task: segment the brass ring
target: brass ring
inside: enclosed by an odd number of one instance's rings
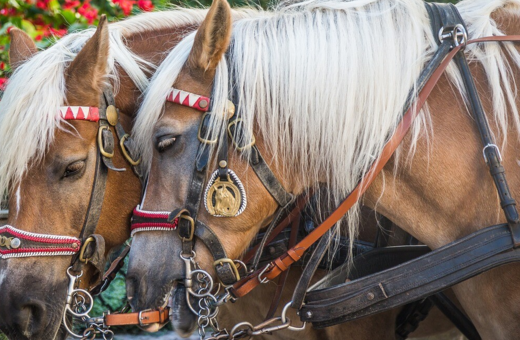
[[[95,240],[94,237],[89,237],[84,243],[82,247],[80,252],[79,259],[80,261],[86,264],[88,263],[89,259],[84,257],[87,246],[91,243],[96,241]]]
[[[108,126],[102,125],[99,127],[98,134],[98,144],[100,152],[104,157],[111,158],[114,156],[114,151],[110,152],[112,153],[107,152],[104,148],[103,140],[103,136],[102,135],[104,130],[106,130],[110,131],[110,129]]]
[[[237,267],[234,261],[228,258],[223,258],[215,261],[214,262],[214,267],[218,266],[216,265],[221,265],[221,267],[224,263],[228,263],[231,267],[233,271],[236,278],[236,282],[240,280],[240,275]]]
[[[120,141],[120,145],[123,155],[125,158],[132,166],[136,166],[140,164],[141,163],[141,159],[140,157],[137,161],[133,160],[125,146],[124,143],[130,136],[129,134],[125,134],[121,139]]]

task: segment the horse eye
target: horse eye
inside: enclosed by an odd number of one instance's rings
[[[159,137],[156,147],[158,151],[159,152],[163,152],[170,148],[172,146],[173,146],[177,138],[178,137],[175,137],[169,136]]]
[[[68,165],[63,175],[64,178],[73,176],[81,172],[85,165],[85,161],[83,160],[79,160],[81,161],[76,161]]]

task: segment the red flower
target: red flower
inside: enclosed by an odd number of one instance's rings
[[[118,4],[123,11],[124,15],[126,15],[127,16],[131,14],[132,8],[135,3],[135,1],[129,0],[113,0],[113,3]]]
[[[78,13],[87,19],[88,23],[92,24],[97,17],[98,15],[98,10],[94,8],[91,6],[89,1],[86,1],[82,6],[78,8]]]
[[[7,83],[7,78],[0,78],[0,91],[4,91],[6,87]]]
[[[5,64],[4,62],[0,62],[0,70],[5,70],[6,65]]]
[[[41,41],[43,39],[43,35],[40,34],[36,36],[35,39],[37,41]]]
[[[67,29],[55,29],[51,27],[49,28],[49,32],[53,35],[57,37],[61,37],[65,35],[67,33]]]
[[[62,9],[70,9],[78,7],[80,5],[80,1],[76,0],[65,0],[65,1],[62,7],[64,8]]]
[[[152,1],[148,0],[138,0],[137,5],[138,3],[138,7],[144,11],[152,11],[154,7]]]

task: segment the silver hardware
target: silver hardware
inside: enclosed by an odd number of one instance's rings
[[[13,238],[11,241],[11,248],[16,249],[20,247],[21,243],[20,239],[18,238]]]
[[[447,33],[445,27],[441,27],[438,34],[438,38],[441,43],[446,39],[451,38],[453,42],[453,46],[451,47],[456,47],[460,45],[465,46],[466,46],[468,39],[467,31],[466,30],[462,24],[458,24],[454,26],[454,27],[451,31],[447,31]]]
[[[306,312],[306,316],[309,318],[310,318],[314,315],[313,314],[311,311],[307,311],[309,312]]]
[[[292,303],[292,301],[289,301],[284,307],[281,314],[281,320],[284,325],[289,318],[286,315],[288,310]],[[306,326],[306,322],[303,322],[303,323],[300,327],[288,326],[287,329],[293,331],[301,331],[305,330]]]
[[[270,265],[267,265],[258,275],[257,277],[260,283],[264,284],[268,282],[270,281],[266,278],[262,278],[262,276],[267,270],[271,268]]]
[[[483,151],[483,156],[486,163],[488,163],[488,160],[485,152],[487,148],[491,148],[489,147],[495,148],[496,151],[499,157],[500,162],[504,161],[503,160],[499,149],[497,145],[495,144],[490,144],[492,143],[488,144],[484,147],[482,153]]]

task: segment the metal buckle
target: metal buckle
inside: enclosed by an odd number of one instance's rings
[[[145,326],[142,322],[144,319],[142,315],[142,313],[153,311],[150,309],[146,309],[141,311],[140,311],[138,315],[138,320],[140,328],[141,327],[145,327]],[[145,318],[148,319],[150,318]]]
[[[142,159],[140,157],[137,161],[133,160],[125,146],[124,143],[130,136],[129,134],[125,134],[121,139],[120,141],[120,145],[123,155],[128,162],[133,166],[136,166],[140,164]]]
[[[87,264],[89,260],[89,259],[84,257],[87,246],[91,243],[96,241],[95,240],[93,237],[89,237],[84,243],[80,251],[79,260],[84,263]]]
[[[189,241],[193,240],[194,233],[195,227],[195,223],[192,217],[183,213],[178,216],[179,219],[184,219],[190,222],[190,236],[189,238],[185,238],[179,235],[182,241]]]
[[[238,146],[240,145],[236,142],[234,134],[232,134],[231,129],[231,128],[234,124],[238,129],[237,123],[243,119],[239,118],[236,119],[229,123],[227,128],[229,136],[235,149],[239,151],[243,151],[255,145],[256,141],[254,135],[251,135],[251,142],[243,146]]]
[[[223,266],[224,263],[228,263],[231,267],[236,278],[236,282],[240,280],[240,275],[237,267],[234,261],[228,258],[223,258],[215,261],[214,262],[213,266],[215,267],[218,265]]]
[[[110,128],[107,126],[103,125],[99,127],[98,134],[98,144],[100,152],[104,157],[111,158],[114,156],[114,151],[110,152],[112,153],[107,152],[104,148],[103,139],[103,131],[106,130],[110,131]]]
[[[198,139],[201,143],[208,144],[216,144],[218,141],[218,137],[213,140],[211,140],[204,138],[203,137],[201,134],[202,127],[204,124],[204,120],[205,120],[207,116],[211,114],[211,112],[206,112],[202,117],[200,125],[199,123],[198,135]]]
[[[446,28],[442,27],[441,28],[438,35],[438,38],[441,43],[446,39],[451,38],[455,47],[460,46],[458,45],[466,46],[468,39],[467,31],[466,30],[462,24],[456,24],[451,31],[445,33]]]
[[[269,280],[269,279],[260,277],[264,274],[264,273],[270,269],[271,269],[271,264],[269,264],[259,273],[257,277],[260,283],[264,284],[270,281]]]
[[[485,152],[487,148],[491,148],[489,147],[495,148],[496,151],[499,157],[500,162],[504,161],[503,160],[499,149],[497,145],[495,144],[487,144],[483,149],[483,156],[486,163],[488,163],[488,160]]]

